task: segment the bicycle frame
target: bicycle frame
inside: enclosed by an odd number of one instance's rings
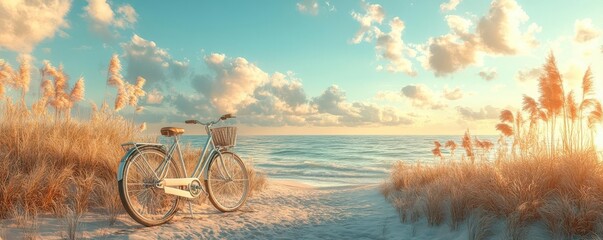
[[[186,167],[180,145],[180,136],[173,136],[174,140],[172,144],[167,148],[166,157],[162,162],[159,168],[160,171],[158,176],[156,171],[154,173],[157,180],[164,179],[167,174],[168,169],[167,166],[172,161],[174,153],[177,149],[178,156],[180,157],[180,162],[185,178],[194,178],[201,179],[203,173],[203,180],[207,180],[207,169],[209,165],[209,159],[216,154],[220,155],[220,149],[213,144],[210,128],[214,123],[210,123],[204,126],[208,136],[208,137],[194,169],[190,176],[187,174]],[[158,147],[166,149],[166,145],[157,143],[139,143],[130,142],[121,145],[127,152],[121,160],[117,175],[117,180],[119,181],[123,179],[123,169],[126,161],[130,156],[136,152],[140,152],[143,147]],[[150,168],[148,161],[143,157],[144,163]]]
[[[185,177],[196,178],[200,179],[202,173],[207,172],[206,170],[208,166],[210,157],[216,154],[220,154],[219,149],[214,146],[212,139],[213,137],[210,130],[211,124],[205,126],[208,137],[194,169],[190,176],[187,174],[186,167],[183,156],[180,146],[179,136],[173,136],[174,140],[167,152],[166,158],[163,162],[161,167],[162,169],[159,179],[163,179],[167,174],[167,167],[171,160],[175,150],[178,149],[178,155],[180,158],[180,163],[183,169],[184,175]],[[207,179],[205,175],[203,179]],[[211,152],[209,150],[211,145]]]

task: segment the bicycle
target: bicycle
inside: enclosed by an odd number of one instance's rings
[[[130,216],[139,223],[146,226],[156,226],[170,221],[177,211],[181,199],[193,199],[198,197],[203,193],[207,194],[212,204],[219,210],[223,212],[237,211],[246,201],[249,187],[248,173],[242,160],[234,153],[229,150],[236,145],[236,127],[218,127],[212,128],[212,125],[236,116],[228,114],[222,116],[217,120],[204,123],[197,120],[186,120],[186,124],[199,124],[204,125],[208,138],[191,175],[187,175],[186,167],[180,146],[180,137],[184,132],[184,128],[166,127],[161,129],[161,135],[173,138],[173,142],[169,148],[159,143],[141,143],[131,142],[122,144],[125,153],[120,162],[117,175],[119,192],[122,204]],[[180,159],[180,167],[172,157],[177,148]],[[189,200],[189,209],[192,216],[192,208]]]

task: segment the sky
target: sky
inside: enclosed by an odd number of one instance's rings
[[[234,113],[242,134],[359,134],[460,135],[468,128],[473,134],[494,134],[500,111],[504,109],[519,110],[523,94],[537,98],[537,79],[547,56],[553,52],[564,79],[566,92],[579,89],[582,77],[588,66],[592,69],[599,98],[603,95],[603,0],[543,1],[499,0],[488,1],[468,0],[423,1],[415,0],[365,1],[348,0],[234,1],[128,1],[93,0],[83,1],[56,0],[38,1],[10,0],[0,2],[0,57],[15,67],[20,56],[30,56],[33,66],[39,70],[47,60],[54,66],[62,65],[71,85],[82,76],[85,82],[85,99],[72,110],[79,113],[89,111],[91,103],[114,102],[117,90],[107,86],[107,71],[111,57],[116,53],[121,61],[124,80],[134,84],[138,75],[146,79],[146,95],[138,104],[145,109],[137,114],[131,106],[119,112],[139,123],[145,122],[152,133],[162,126],[182,126],[185,119],[209,120],[225,113]],[[26,99],[30,105],[39,98],[41,77],[38,70],[32,71],[32,83]],[[200,129],[186,126],[188,132],[201,133]],[[20,92],[8,90],[8,95],[18,96]]]

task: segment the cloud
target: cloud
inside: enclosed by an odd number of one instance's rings
[[[163,94],[156,89],[151,90],[153,91],[147,92],[146,101],[147,104],[161,104],[164,98]]]
[[[308,99],[301,83],[298,79],[295,79],[292,73],[286,75],[276,71],[270,78],[267,83],[256,88],[253,95],[255,101],[239,110],[239,114],[256,118],[259,116],[270,116],[271,119],[287,120],[287,124],[293,124],[295,121],[317,111],[308,104]]]
[[[57,31],[60,34],[66,34],[60,29],[70,27],[65,18],[71,6],[71,1],[67,0],[37,1],[16,0],[0,3],[0,38],[0,47],[13,51],[24,53],[30,53],[38,43],[47,38],[52,38]]]
[[[475,111],[470,108],[466,107],[457,107],[458,112],[460,113],[462,118],[469,120],[478,120],[493,119],[497,119],[501,110],[490,105],[488,105],[476,111]]]
[[[422,84],[418,84],[416,85],[408,85],[402,88],[401,94],[411,100],[412,105],[416,107],[422,108],[441,109],[447,106],[434,100],[434,95],[430,89],[426,86]]]
[[[206,111],[219,113],[230,112],[240,115],[239,122],[248,125],[271,126],[329,126],[388,125],[411,124],[412,120],[392,108],[378,106],[370,103],[360,102],[349,102],[346,98],[345,92],[335,85],[329,87],[317,97],[309,98],[306,94],[302,82],[291,72],[284,73],[276,72],[272,74],[267,73],[243,57],[231,58],[223,54],[213,53],[205,57],[206,64],[212,71],[212,75],[197,75],[193,77],[191,84],[198,94],[198,102],[194,104],[188,104],[196,98],[175,98],[182,112],[189,115],[195,111],[195,107],[203,106],[211,110]]]
[[[443,12],[455,10],[458,5],[461,1],[462,0],[450,0],[447,2],[445,2],[440,5],[440,10]]]
[[[364,40],[365,41],[370,42],[374,38],[374,34],[373,23],[381,24],[385,17],[385,13],[383,7],[378,4],[372,4],[362,1],[362,6],[365,12],[364,14],[358,13],[354,11],[351,14],[354,19],[360,23],[360,28],[351,41],[352,43],[357,44]]]
[[[88,0],[88,5],[83,9],[88,13],[88,17],[95,23],[105,25],[109,25],[113,22],[114,14],[113,10],[112,10],[110,5],[104,0]]]
[[[92,31],[100,35],[107,40],[114,39],[117,34],[109,28],[114,27],[121,29],[132,28],[137,21],[138,15],[133,7],[128,4],[123,5],[117,8],[117,15],[113,10],[110,4],[105,0],[88,0],[88,5],[84,7],[86,13],[84,16],[89,20]]]
[[[512,55],[528,50],[539,45],[534,36],[535,33],[540,31],[540,27],[535,24],[529,26],[526,32],[522,32],[520,28],[522,24],[528,21],[529,17],[515,0],[494,0],[491,4],[489,12],[487,15],[481,18],[477,26],[476,32],[480,39],[483,46],[488,52],[493,54]]]
[[[318,125],[342,124],[348,126],[353,126],[373,124],[388,125],[398,125],[403,124],[407,125],[413,123],[412,119],[405,117],[400,114],[393,108],[376,106],[377,105],[358,102],[351,103],[346,101],[345,93],[336,85],[332,85],[319,96],[313,99],[312,103],[316,108],[321,116],[327,114],[338,117],[334,119],[332,118],[326,122],[316,122],[315,116],[308,119]]]
[[[324,113],[328,113],[334,115],[347,115],[351,113],[350,111],[351,107],[346,101],[345,93],[336,85],[332,85],[319,96],[313,99],[313,103],[317,106],[318,111]]]
[[[114,19],[114,25],[119,28],[132,28],[133,26],[137,21],[138,14],[136,12],[134,8],[130,5],[126,4],[127,5],[120,6],[117,11],[118,15],[119,16]]]
[[[490,81],[496,78],[497,77],[497,73],[496,69],[492,68],[483,68],[478,74],[481,78],[487,81]]]
[[[389,22],[390,32],[384,32],[373,24],[381,24],[385,17],[385,13],[380,4],[372,4],[362,1],[364,12],[366,13],[362,14],[356,12],[352,12],[352,17],[361,24],[360,29],[352,39],[352,43],[357,44],[363,41],[370,42],[376,38],[376,44],[375,48],[378,59],[386,59],[389,63],[385,68],[388,72],[403,72],[411,76],[416,76],[417,74],[412,67],[412,63],[409,58],[416,58],[416,51],[405,45],[402,39],[402,34],[405,28],[405,23],[400,18],[395,17]],[[383,65],[379,65],[375,70],[380,71],[384,69]]]
[[[175,107],[179,114],[185,117],[198,119],[203,117],[204,118],[210,116],[217,115],[214,109],[208,104],[206,99],[202,96],[197,95],[193,95],[187,96],[179,93],[172,96],[167,100],[171,105]]]
[[[152,41],[144,39],[138,35],[134,34],[130,41],[120,44],[124,51],[123,57],[124,57],[127,64],[127,79],[134,79],[138,76],[144,77],[147,81],[146,87],[147,86],[161,89],[169,85],[170,79],[180,79],[186,76],[189,73],[188,62],[184,61],[177,61],[173,59],[165,49],[158,47],[156,43]]]
[[[306,13],[313,15],[317,15],[319,11],[319,5],[317,0],[304,0],[300,2],[299,1],[296,5],[299,12]]]
[[[404,30],[405,26],[404,22],[397,17],[393,18],[389,24],[391,29],[389,33],[383,33],[377,27],[375,30],[377,38],[376,43],[376,49],[380,57],[387,59],[389,62],[386,69],[391,72],[403,72],[411,76],[415,76],[418,74],[412,68],[412,64],[410,60],[406,58],[406,54],[410,57],[416,57],[416,52],[412,49],[407,47],[402,40],[402,33]]]
[[[445,87],[443,96],[447,99],[450,100],[457,100],[462,98],[463,97],[463,93],[460,88],[457,87],[457,88],[451,90],[451,89],[446,88]]]
[[[477,43],[473,41],[460,41],[459,36],[451,34],[440,36],[441,37],[431,38],[428,42],[428,55],[427,59],[422,66],[427,66],[427,68],[433,70],[436,76],[443,76],[457,71],[477,62],[478,60]]]
[[[536,68],[529,68],[518,71],[516,75],[515,74],[515,79],[520,82],[525,82],[535,80],[533,81],[538,80],[538,79],[541,74],[543,70],[539,67],[534,67]]]
[[[469,20],[453,15],[446,16],[446,21],[451,31],[449,34],[430,38],[422,50],[423,56],[419,58],[426,69],[433,70],[436,76],[444,76],[455,72],[477,63],[481,62],[481,57],[485,55],[495,56],[500,55],[514,55],[526,52],[538,46],[535,36],[541,29],[537,24],[530,24],[525,30],[521,28],[530,18],[514,0],[493,0],[488,13],[479,20],[473,33],[469,31],[472,24]]]
[[[375,99],[380,100],[384,100],[394,102],[401,102],[405,99],[404,98],[400,91],[380,91],[375,95]]]
[[[448,26],[452,31],[455,34],[461,39],[465,40],[466,41],[472,38],[471,34],[469,32],[470,28],[473,24],[471,21],[460,16],[456,15],[448,15],[444,17]]]
[[[575,30],[574,41],[579,43],[583,43],[588,42],[600,36],[601,32],[600,30],[595,27],[592,23],[592,19],[588,18],[586,19],[580,19],[576,20],[574,26]]]
[[[255,89],[268,81],[269,75],[263,71],[254,64],[249,62],[244,58],[239,57],[232,59],[226,59],[225,55],[213,53],[206,57],[205,61],[209,68],[213,70],[215,76],[213,80],[204,81],[210,86],[197,86],[201,88],[211,89],[208,97],[213,105],[217,108],[220,113],[232,113],[256,101],[253,97]]]

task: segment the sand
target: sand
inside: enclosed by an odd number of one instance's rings
[[[171,222],[157,227],[144,227],[134,221],[126,214],[121,215],[112,227],[103,213],[88,213],[83,217],[78,236],[86,238],[105,239],[468,239],[467,226],[461,226],[459,231],[451,231],[447,224],[435,227],[428,227],[425,218],[411,224],[402,224],[396,211],[381,195],[376,184],[357,186],[323,187],[319,188],[292,181],[270,181],[268,187],[262,192],[251,197],[241,211],[230,213],[221,213],[208,203],[194,205],[194,218],[191,218],[186,206]],[[6,239],[21,239],[27,231],[45,239],[65,239],[66,229],[64,220],[50,216],[39,216],[38,227],[32,231],[30,227],[19,227],[14,219],[3,220],[0,235]]]

